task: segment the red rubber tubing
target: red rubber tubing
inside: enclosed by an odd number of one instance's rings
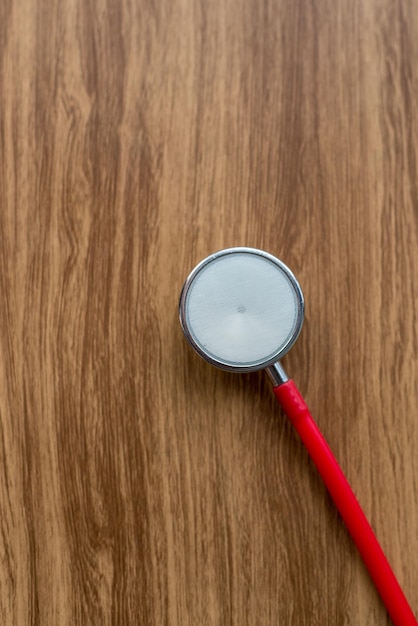
[[[417,621],[379,543],[343,472],[321,432],[313,419],[305,402],[294,382],[290,379],[273,390],[283,410],[295,428],[308,451],[333,499],[354,541],[395,626],[417,626]]]

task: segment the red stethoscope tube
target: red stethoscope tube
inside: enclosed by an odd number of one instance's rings
[[[395,626],[417,626],[417,621],[378,541],[345,476],[322,434],[312,417],[306,404],[295,384],[291,379],[273,389],[273,390],[283,410],[295,428],[308,451],[333,499],[356,545]]]

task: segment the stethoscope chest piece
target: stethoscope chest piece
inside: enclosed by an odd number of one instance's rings
[[[185,336],[194,349],[207,361],[220,368],[241,372],[263,369],[276,362],[292,347],[301,330],[304,314],[304,303],[302,291],[295,277],[286,265],[270,254],[256,249],[240,247],[223,250],[206,258],[191,272],[184,285],[180,300],[180,320]]]

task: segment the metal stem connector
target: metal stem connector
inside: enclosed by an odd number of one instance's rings
[[[272,365],[265,368],[267,374],[274,387],[279,386],[288,381],[289,379],[284,369],[279,361]]]

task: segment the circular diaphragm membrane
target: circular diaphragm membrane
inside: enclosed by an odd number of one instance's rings
[[[266,252],[250,248],[230,248],[216,253],[203,260],[191,273],[184,284],[180,300],[180,322],[185,335],[190,344],[205,360],[218,367],[239,372],[252,371],[262,369],[278,361],[292,346],[298,337],[303,323],[304,303],[302,291],[294,275],[284,263]]]

